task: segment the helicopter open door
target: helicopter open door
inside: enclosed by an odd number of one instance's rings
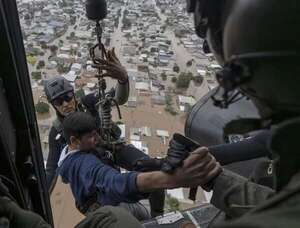
[[[35,212],[41,215],[48,223],[53,224],[52,219],[52,215],[46,183],[43,158],[41,148],[36,118],[33,99],[28,71],[16,3],[17,2],[9,0],[1,0],[0,4],[0,102],[0,171],[1,195],[8,194],[15,199],[21,207]],[[5,186],[9,192],[4,192]]]

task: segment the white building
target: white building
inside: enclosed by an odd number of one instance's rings
[[[178,96],[178,103],[180,111],[186,111],[186,107],[187,105],[191,107],[196,103],[196,100],[192,97],[185,96],[179,95]]]
[[[64,77],[64,78],[70,82],[75,82],[77,76],[75,71],[71,71],[66,74],[62,76]]]

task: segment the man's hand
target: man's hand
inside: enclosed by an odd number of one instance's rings
[[[176,169],[173,175],[169,175],[170,181],[171,179],[169,188],[184,187],[192,187],[204,185],[211,181],[221,173],[222,169],[220,165],[216,160],[209,152],[207,148],[201,147],[192,152],[190,156],[186,159],[184,161],[182,166]]]
[[[203,147],[197,149],[191,153],[191,155],[183,161],[183,165],[177,168],[173,174],[169,174],[161,171],[147,172],[143,173],[139,173],[136,180],[137,186],[140,192],[150,192],[159,189],[170,189],[180,187],[192,187],[205,185],[216,177],[221,173],[222,169],[220,165],[210,153],[209,153],[207,148]]]
[[[121,83],[125,83],[128,81],[128,77],[126,69],[121,64],[115,53],[115,49],[113,48],[110,50],[108,50],[106,56],[107,60],[102,59],[98,59],[98,60],[100,63],[96,65],[93,65],[93,66],[98,68],[99,67],[104,70],[106,70],[106,73],[103,74],[104,77],[110,77],[116,79]]]

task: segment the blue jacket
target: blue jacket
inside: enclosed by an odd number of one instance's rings
[[[58,170],[59,175],[61,175],[63,183],[69,183],[74,197],[77,204],[82,205],[85,203],[96,193],[98,202],[101,206],[106,205],[117,205],[122,202],[130,203],[134,203],[148,196],[148,194],[142,193],[139,192],[136,184],[137,172],[120,173],[119,171],[101,162],[95,155],[79,151],[69,155],[63,161]]]

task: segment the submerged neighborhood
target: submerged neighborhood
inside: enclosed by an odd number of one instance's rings
[[[193,18],[186,13],[186,0],[145,0],[141,1],[133,0],[113,0],[108,2],[108,13],[106,18],[101,22],[104,27],[102,41],[107,48],[115,47],[116,53],[122,64],[127,69],[130,85],[130,94],[127,104],[121,107],[122,119],[117,119],[117,113],[114,109],[114,119],[121,127],[125,140],[153,157],[162,157],[166,154],[170,137],[176,132],[183,133],[185,120],[188,112],[197,101],[210,90],[216,86],[214,74],[220,67],[216,62],[211,54],[205,54],[202,49],[203,41],[195,35]],[[18,6],[24,43],[38,120],[45,161],[48,155],[48,136],[49,130],[55,117],[55,112],[47,102],[43,89],[44,81],[60,74],[71,82],[75,89],[78,98],[84,95],[97,92],[97,80],[88,49],[96,43],[95,22],[86,19],[84,1],[78,0],[18,0]],[[175,190],[173,192],[183,203],[187,197],[187,192]],[[116,81],[107,78],[108,89],[114,87]]]

